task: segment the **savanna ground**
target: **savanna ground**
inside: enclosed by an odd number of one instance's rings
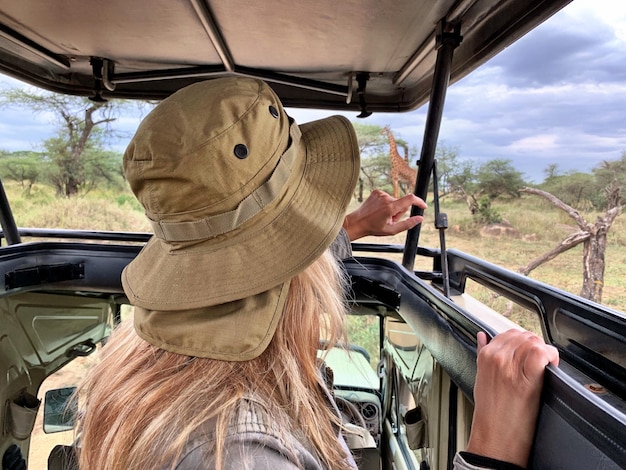
[[[577,229],[571,219],[564,213],[537,196],[525,196],[519,199],[494,202],[494,207],[519,234],[519,238],[481,236],[481,227],[474,223],[465,204],[445,198],[441,202],[441,211],[448,214],[449,227],[446,231],[447,248],[454,248],[514,271],[549,250]],[[12,206],[17,225],[21,227],[37,227],[146,232],[150,230],[140,205],[128,191],[93,192],[73,199],[57,199],[50,188],[36,185],[27,193],[18,184],[10,183],[5,187]],[[602,303],[621,312],[626,311],[626,217],[620,216],[616,220],[609,234],[606,256],[605,282]],[[582,246],[578,246],[531,272],[530,277],[575,294],[579,293],[582,286]],[[39,416],[32,440],[29,469],[45,470],[48,452],[56,443],[71,442],[71,433],[46,435],[42,433],[41,416]],[[45,381],[38,395],[42,399],[46,390],[76,383],[87,367],[88,361],[76,361]],[[434,227],[433,219],[434,205],[431,200],[420,234],[420,246],[439,247],[439,233]],[[501,312],[508,306],[505,299],[496,299],[478,286],[471,293]],[[514,309],[509,317],[527,329],[536,329],[536,321],[526,313]],[[394,237],[380,238],[371,237],[360,241],[404,244],[405,233]],[[431,269],[431,259],[421,263],[418,259],[415,269]],[[585,219],[592,224],[598,214],[584,213]],[[400,262],[401,255],[387,255]],[[353,333],[360,337],[364,331],[356,332],[352,326]],[[355,200],[351,206],[355,208],[359,205]]]

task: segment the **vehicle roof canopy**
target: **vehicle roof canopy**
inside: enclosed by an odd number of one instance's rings
[[[413,110],[429,100],[439,36],[452,31],[459,32],[463,39],[454,52],[450,73],[451,83],[463,77],[563,7],[569,0],[373,0],[348,1],[326,0],[306,1],[264,0],[255,2],[247,0],[117,0],[97,1],[75,0],[0,0],[0,71],[22,80],[53,91],[90,96],[148,99],[162,99],[178,89],[195,81],[231,74],[254,76],[266,79],[275,89],[286,106],[362,111],[365,103],[369,112],[399,112]]]

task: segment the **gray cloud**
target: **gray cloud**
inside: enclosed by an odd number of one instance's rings
[[[592,13],[594,4],[578,0],[577,5],[583,5],[576,16],[567,9],[546,22],[469,76],[452,86],[448,92],[439,141],[458,149],[461,157],[481,161],[497,158],[508,159],[530,179],[539,182],[544,178],[543,170],[554,162],[563,170],[589,171],[601,161],[618,159],[626,149],[626,42],[618,38],[613,28]],[[420,124],[417,134],[406,117],[388,116],[375,118],[386,121],[406,139],[419,146],[423,132],[423,117],[426,112],[423,108],[410,116]]]

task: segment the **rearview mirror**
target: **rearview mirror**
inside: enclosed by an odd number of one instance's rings
[[[73,429],[75,421],[76,407],[76,401],[74,398],[74,393],[77,387],[64,387],[66,388],[53,389],[46,392],[45,397],[44,410],[43,429],[45,433],[53,433],[67,431]]]

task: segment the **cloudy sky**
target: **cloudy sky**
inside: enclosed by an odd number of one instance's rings
[[[589,171],[601,161],[618,159],[626,149],[626,3],[622,0],[574,0],[571,4],[472,74],[450,87],[447,96],[439,142],[457,150],[460,157],[481,162],[497,158],[507,159],[531,181],[542,182],[547,165],[556,164],[561,171]],[[4,110],[0,118],[0,148],[13,151],[34,148],[36,144],[50,135],[50,127],[45,115],[33,115],[29,111]],[[424,107],[411,113],[395,114],[376,114],[361,122],[380,125],[390,125],[397,137],[406,140],[418,153],[423,134],[426,111]],[[306,110],[289,110],[299,123],[329,114]],[[122,124],[130,137],[139,120],[129,117]],[[0,75],[0,87],[19,85],[16,81]],[[126,145],[123,140],[119,145],[121,150]],[[346,115],[353,121],[356,115]]]

